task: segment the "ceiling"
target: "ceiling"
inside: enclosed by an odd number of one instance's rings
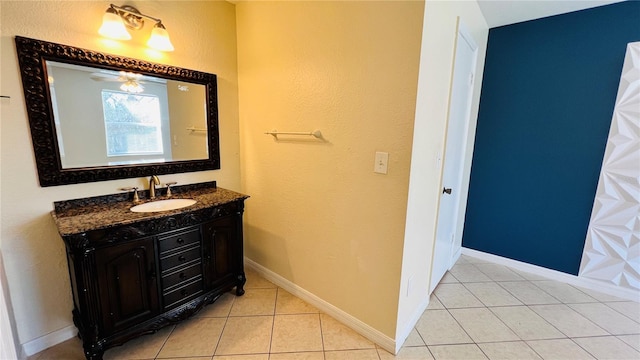
[[[604,5],[619,2],[622,0],[477,0],[489,27],[490,28],[551,16],[580,10]]]

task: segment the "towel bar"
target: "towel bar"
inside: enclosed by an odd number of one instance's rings
[[[305,136],[312,136],[316,138],[321,138],[322,136],[320,130],[316,130],[309,132],[280,132],[274,129],[274,130],[269,131],[264,133],[264,134],[273,135],[276,139],[278,135],[286,135]]]

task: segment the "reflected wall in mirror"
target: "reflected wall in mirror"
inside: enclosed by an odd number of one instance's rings
[[[182,172],[219,169],[220,163],[217,108],[216,75],[96,52],[79,48],[20,37],[15,37],[40,185],[48,186]]]
[[[175,161],[204,160],[208,158],[206,130],[206,117],[205,86],[131,72],[100,69],[46,60],[46,66],[58,148],[62,169],[130,164],[161,163]]]

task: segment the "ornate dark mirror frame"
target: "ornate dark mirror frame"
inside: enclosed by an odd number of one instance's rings
[[[219,130],[218,122],[217,83],[217,75],[119,56],[106,54],[85,49],[17,36],[15,39],[36,164],[40,183],[42,187],[71,184],[167,174],[220,169]],[[208,149],[209,159],[146,164],[91,167],[66,169],[62,168],[58,147],[46,66],[47,60],[112,70],[123,70],[175,80],[204,85],[206,89]]]

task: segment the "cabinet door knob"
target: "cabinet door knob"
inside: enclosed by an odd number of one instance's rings
[[[181,279],[184,279],[186,277],[184,273],[182,271],[179,275],[180,280]]]
[[[185,257],[182,255],[181,254],[178,258],[178,260],[182,262],[183,261],[185,261]]]
[[[178,244],[182,244],[184,243],[184,239],[180,238],[178,238],[177,241]]]
[[[182,289],[184,290],[181,290],[181,294],[182,296],[186,296],[188,293],[186,289]]]

